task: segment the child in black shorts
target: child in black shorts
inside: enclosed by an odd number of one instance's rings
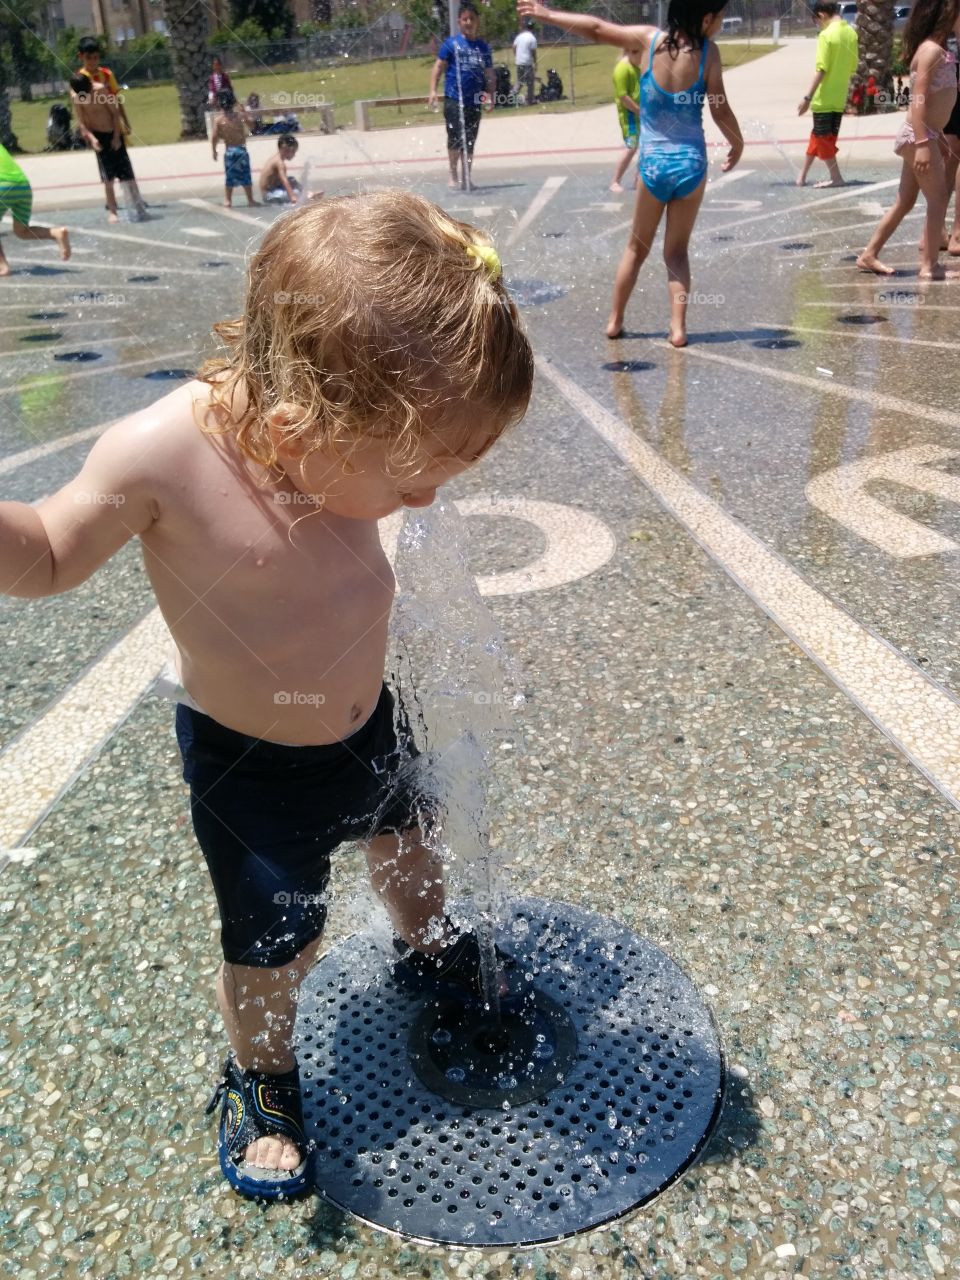
[[[121,117],[116,97],[104,83],[91,79],[86,73],[80,72],[70,78],[70,86],[80,132],[95,151],[101,180],[104,185],[109,222],[120,221],[113,183],[118,181],[125,185],[129,208],[137,221],[146,220],[148,216],[144,202],[138,188],[124,140]]]

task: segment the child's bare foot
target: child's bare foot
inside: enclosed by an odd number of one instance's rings
[[[844,187],[848,184],[842,179],[838,181],[830,179],[815,182],[814,189],[820,189]]]
[[[448,189],[453,190],[461,190],[461,184],[459,179],[453,178],[448,180]]]
[[[0,278],[9,276],[11,273],[11,268],[9,262],[3,257],[0,261]]]
[[[934,280],[938,281],[945,280],[948,274],[943,265],[938,262],[930,266],[921,266],[918,272],[918,279],[925,280]]]
[[[896,274],[895,269],[885,265],[874,255],[865,251],[857,257],[856,264],[859,270],[881,275],[891,276]]]
[[[685,330],[675,330],[671,328],[668,338],[669,345],[677,349],[683,348],[688,345],[688,338]]]
[[[53,238],[57,243],[59,248],[61,260],[65,261],[69,259],[71,255],[71,249],[68,229],[62,226],[60,227],[51,228],[51,234]]]
[[[805,187],[807,184],[806,177],[798,176],[794,184],[798,187]]]
[[[226,199],[223,203],[223,207],[228,208],[228,209],[232,208],[232,202],[227,200]]]
[[[301,1162],[303,1157],[298,1147],[290,1138],[280,1135],[272,1135],[252,1141],[245,1149],[244,1160],[249,1164],[257,1168],[291,1170],[296,1168]]]
[[[111,224],[119,223],[120,219],[118,213],[115,211],[108,211],[108,223],[113,223]]]
[[[623,332],[623,319],[614,313],[610,317],[607,323],[605,331],[606,336],[611,339],[615,339],[621,337]]]
[[[623,186],[619,182],[615,181],[610,184],[608,188],[610,192],[620,194],[624,192]]]
[[[949,239],[947,246],[946,245],[947,251],[951,256],[960,256],[960,235],[952,234]]]
[[[260,207],[260,203],[252,199],[248,199],[247,203],[249,207]]]

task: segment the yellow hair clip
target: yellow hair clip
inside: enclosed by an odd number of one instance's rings
[[[480,261],[486,266],[492,281],[498,281],[502,274],[502,265],[498,254],[492,246],[479,244],[471,244],[466,247],[466,252],[468,256],[474,257]]]

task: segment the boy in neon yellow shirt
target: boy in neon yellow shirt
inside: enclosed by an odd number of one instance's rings
[[[615,66],[613,74],[613,82],[619,122],[626,150],[617,165],[614,176],[609,188],[611,192],[622,193],[624,189],[621,180],[636,152],[639,134],[639,49],[626,50]]]
[[[68,260],[71,251],[67,227],[49,228],[29,225],[32,209],[32,191],[26,175],[7,150],[0,144],[0,220],[8,209],[12,214],[14,234],[21,240],[53,240],[59,245],[61,260]],[[10,276],[11,268],[0,245],[0,277]]]
[[[817,43],[816,62],[816,75],[810,91],[801,101],[797,113],[803,115],[809,106],[813,114],[813,126],[802,170],[797,179],[797,186],[804,186],[814,159],[819,158],[827,164],[830,176],[827,181],[816,183],[815,187],[837,187],[845,185],[837,163],[837,139],[847,101],[850,80],[858,65],[858,39],[855,29],[839,17],[839,4],[827,0],[818,0],[813,7],[813,16],[820,30]]]

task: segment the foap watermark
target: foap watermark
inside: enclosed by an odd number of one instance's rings
[[[326,96],[322,94],[299,91],[279,91],[270,95],[270,101],[275,106],[282,107],[307,108],[331,105]]]
[[[276,291],[273,296],[274,305],[320,306],[325,302],[325,296],[318,293]]]
[[[81,490],[74,495],[74,503],[81,505],[104,506],[112,506],[119,507],[124,505],[126,501],[125,495],[117,493],[85,490]]]
[[[695,306],[721,306],[725,305],[725,295],[718,293],[703,293],[696,291],[688,293],[683,293],[679,295],[679,300],[684,303],[691,304]]]
[[[106,293],[98,291],[80,292],[72,294],[70,301],[75,305],[98,306],[121,306],[126,304],[127,300],[125,295],[121,293]]]
[[[326,699],[324,694],[281,690],[274,693],[274,705],[289,706],[309,706],[318,707],[323,705]]]
[[[473,94],[473,104],[476,109],[487,105],[492,104],[496,107],[518,107],[527,104],[523,94],[512,90],[506,93],[498,92],[491,94],[485,92]]]
[[[724,94],[703,93],[699,91],[689,90],[673,94],[674,102],[678,105],[690,105],[715,107],[725,105],[727,100]]]
[[[304,906],[322,906],[324,900],[323,895],[306,893],[299,891],[290,892],[284,891],[278,891],[273,896],[273,901],[276,905],[285,906],[293,905]]]
[[[927,300],[921,292],[907,288],[889,288],[878,290],[874,297],[877,304],[910,305],[923,306]]]
[[[303,493],[299,491],[292,492],[284,490],[279,490],[273,496],[274,502],[284,505],[305,505],[313,507],[322,508],[324,504],[324,495]]]

